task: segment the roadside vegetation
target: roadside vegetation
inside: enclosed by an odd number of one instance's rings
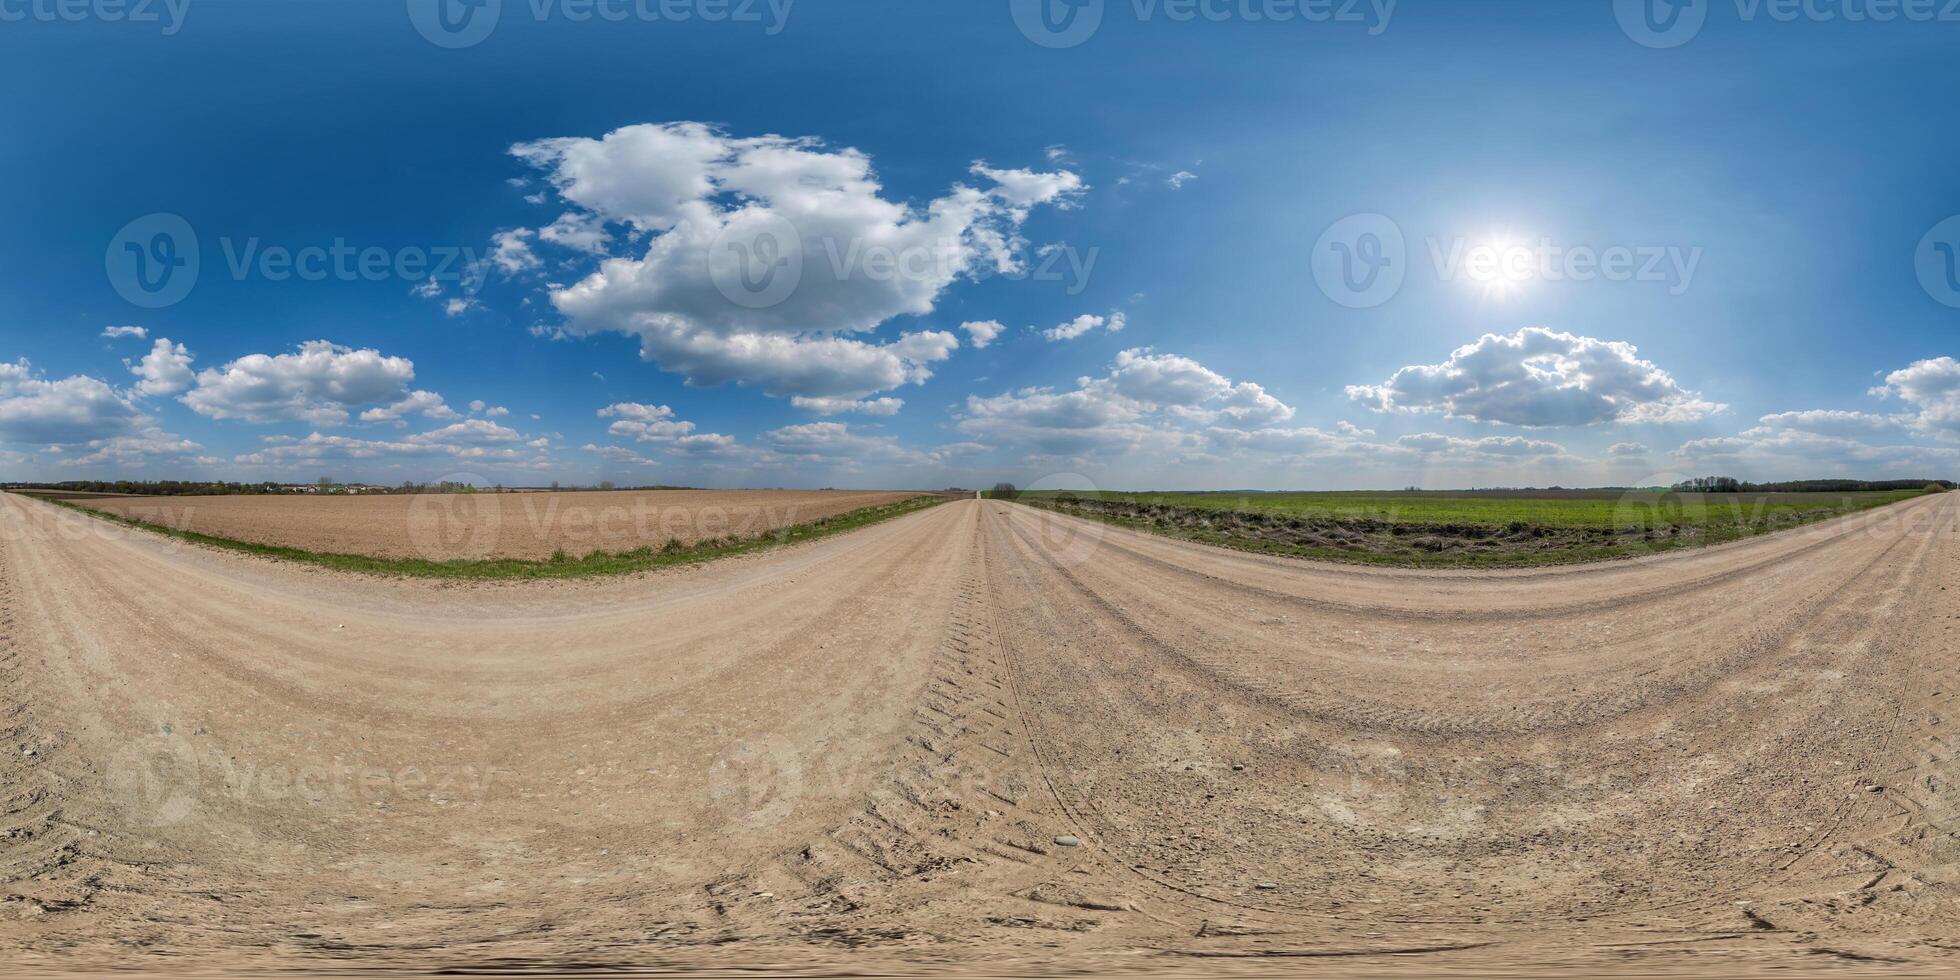
[[[746,536],[730,535],[689,543],[671,540],[661,547],[647,546],[625,551],[594,551],[578,557],[561,551],[547,560],[501,559],[435,561],[320,552],[244,541],[184,530],[111,514],[54,497],[33,494],[34,499],[82,513],[99,520],[215,548],[346,571],[378,575],[461,580],[511,580],[566,579],[628,574],[671,566],[689,564],[822,538],[875,524],[943,503],[945,496],[923,495]]]
[[[1263,492],[1133,493],[1021,492],[1017,502],[1104,522],[1244,550],[1312,558],[1406,566],[1495,567],[1570,563],[1625,557],[1736,540],[1903,501],[1945,486],[1914,481],[1915,489],[1833,492],[1682,492],[1669,489],[1404,492]]]

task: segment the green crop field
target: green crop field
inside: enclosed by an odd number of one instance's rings
[[[1100,493],[1095,497],[1185,508],[1245,512],[1263,512],[1298,517],[1369,519],[1393,523],[1503,526],[1516,522],[1555,527],[1618,528],[1653,525],[1657,520],[1686,525],[1749,522],[1782,513],[1826,511],[1844,513],[1888,504],[1920,495],[1921,490],[1838,493],[1761,493],[1715,494],[1672,493],[1660,490],[1576,490],[1572,491],[1314,492],[1188,492]],[[1026,493],[1023,498],[1054,498],[1056,492]]]
[[[1146,530],[1248,550],[1386,564],[1457,566],[1546,564],[1603,559],[1728,541],[1887,505],[1922,495],[1922,490],[1848,492],[1686,493],[1652,490],[1326,492],[1030,492],[1018,496],[1023,503]]]

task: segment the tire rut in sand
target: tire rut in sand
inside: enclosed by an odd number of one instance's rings
[[[1132,909],[1132,901],[1101,886],[1101,865],[1051,793],[1035,743],[1022,723],[1013,692],[1011,654],[1002,644],[987,571],[986,542],[977,521],[961,529],[968,551],[956,586],[957,595],[902,751],[891,772],[846,822],[761,869],[739,887],[798,896],[795,932],[805,938],[854,945],[909,937],[952,940],[992,934],[1007,942],[1034,941],[1044,934],[1095,932]],[[1058,844],[1073,835],[1084,844]]]
[[[59,896],[35,879],[43,879],[72,862],[76,849],[73,832],[57,821],[61,808],[47,771],[54,745],[40,734],[45,730],[34,718],[25,654],[15,639],[16,624],[15,557],[8,547],[0,547],[0,785],[6,788],[0,799],[0,839],[6,846],[0,853],[0,921],[25,919],[62,912],[87,902],[88,891]],[[11,513],[0,514],[0,532],[12,538]]]
[[[1430,711],[1419,701],[1369,699],[1353,688],[1296,690],[1295,681],[1313,681],[1288,663],[1327,635],[1302,634],[1300,647],[1288,647],[1281,662],[1256,650],[1239,650],[1217,643],[1179,642],[1165,636],[1064,564],[1053,572],[1091,604],[1160,656],[1292,718],[1311,720],[1345,729],[1431,738],[1512,736],[1533,738],[1576,733],[1639,715],[1654,715],[1706,695],[1715,685],[1738,682],[1750,674],[1777,670],[1777,656],[1803,637],[1822,615],[1835,611],[1822,592],[1788,603],[1795,611],[1772,622],[1751,624],[1743,637],[1720,636],[1722,652],[1684,670],[1654,671],[1654,679],[1582,714],[1556,700],[1470,710]],[[1626,600],[1630,608],[1655,607],[1645,618],[1644,632],[1614,637],[1614,645],[1631,649],[1661,646],[1660,637],[1680,645],[1684,631],[1648,593]],[[1902,537],[1861,563],[1851,574],[1828,584],[1831,593],[1849,589],[1874,573],[1911,539]],[[1041,547],[1025,526],[1011,517],[1005,522],[1024,547]],[[1298,597],[1254,589],[1246,593],[1293,603]],[[1191,571],[1151,558],[1148,566],[1188,575]],[[1194,620],[1207,610],[1187,606],[1184,618]],[[1449,637],[1446,623],[1430,627]],[[1126,559],[1133,552],[1117,549]],[[1467,625],[1455,623],[1468,635]]]
[[[1151,683],[1181,686],[1105,724],[1130,734],[1143,751],[1125,754],[1082,752],[1059,768],[1086,781],[1071,795],[1114,832],[1106,843],[1138,866],[1175,864],[1195,850],[1200,856],[1169,876],[1177,887],[1268,914],[1339,917],[1343,906],[1375,901],[1374,922],[1470,926],[1487,933],[1564,923],[1693,936],[1760,928],[1733,906],[1760,893],[1792,897],[1819,889],[1803,875],[1785,876],[1791,856],[1824,848],[1829,834],[1803,831],[1844,821],[1851,773],[1883,767],[1892,755],[1888,733],[1917,665],[1910,650],[1908,587],[1925,580],[1933,536],[1843,537],[1837,565],[1805,558],[1812,577],[1748,635],[1709,632],[1705,653],[1671,666],[1652,691],[1574,730],[1536,731],[1555,719],[1452,710],[1437,724],[1418,724],[1450,688],[1432,683],[1403,690],[1392,708],[1361,674],[1351,680],[1356,699],[1385,713],[1307,717],[1250,651],[1208,647],[1190,624],[1210,610],[1190,606],[1171,634],[1151,625],[1162,599],[1148,570],[1109,554],[1111,568],[1042,561],[1038,543],[1013,509],[1000,508],[1004,540],[1029,554],[1019,565],[1031,623],[1043,607],[1091,612],[1074,636],[1056,619],[1057,653],[1097,650],[1047,673],[1039,723],[1114,704],[1093,692],[1102,683],[1141,698]],[[1245,759],[1279,801],[1262,825],[1198,830],[1194,837],[1255,843],[1250,849],[1184,848],[1175,836],[1121,831],[1170,824],[1162,802],[1209,788],[1225,801],[1240,790],[1192,776],[1180,780],[1148,752],[1153,739],[1194,760],[1200,772],[1218,763],[1174,728],[1215,732],[1222,717],[1227,734],[1291,727],[1308,742],[1271,736],[1279,758]],[[1325,764],[1288,767],[1357,740],[1399,745],[1396,777],[1353,795],[1359,799],[1401,792],[1477,798],[1478,786],[1498,794],[1478,806],[1508,805],[1432,838],[1359,823],[1359,835],[1288,783],[1314,784]],[[1233,853],[1292,867],[1273,875],[1328,883],[1319,896],[1223,896],[1216,884]],[[1335,874],[1316,875],[1283,857],[1286,850],[1321,854]],[[1651,613],[1687,636],[1712,629],[1662,608]],[[1451,756],[1491,758],[1452,786]],[[1191,708],[1212,698],[1241,707],[1221,717]],[[1528,778],[1536,757],[1557,780],[1535,787]],[[1069,747],[1093,744],[1065,723],[1056,739]],[[1832,844],[1833,861],[1856,862],[1858,852]],[[1497,893],[1479,894],[1478,880],[1511,881]],[[1542,744],[1546,735],[1573,740],[1570,749]],[[1308,838],[1278,851],[1305,824]],[[1451,743],[1422,748],[1440,730]],[[1582,822],[1562,826],[1561,810]],[[1936,760],[1945,746],[1920,750]],[[1073,700],[1065,688],[1090,689]],[[1311,621],[1299,636],[1312,643]]]
[[[0,788],[0,917],[0,922],[26,928],[88,912],[105,887],[117,887],[107,879],[127,877],[110,864],[91,854],[87,845],[93,829],[74,822],[66,812],[60,766],[78,764],[65,759],[66,740],[57,727],[38,716],[33,675],[39,666],[33,652],[20,642],[20,545],[26,530],[17,511],[0,509]]]

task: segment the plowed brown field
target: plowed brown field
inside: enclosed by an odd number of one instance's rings
[[[913,494],[890,492],[782,490],[657,490],[538,493],[317,496],[312,495],[176,497],[85,496],[72,499],[79,505],[172,528],[248,542],[330,553],[435,560],[502,558],[545,560],[561,549],[575,558],[596,550],[626,551],[676,540],[686,544],[730,534],[745,536],[905,499]]]
[[[1355,569],[1223,551],[993,501],[957,501],[842,536],[696,567],[598,581],[478,585],[373,579],[205,550],[136,531],[74,530],[100,521],[17,496],[0,496],[0,964],[36,971],[92,966],[365,969],[754,966],[813,971],[1090,969],[1214,974],[1256,969],[1372,971],[1947,972],[1960,965],[1960,783],[1952,741],[1960,716],[1960,495],[1946,493],[1793,532],[1643,561],[1484,574]]]

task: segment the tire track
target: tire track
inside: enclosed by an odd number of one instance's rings
[[[1896,609],[1901,590],[1920,577],[1923,557],[1936,545],[1932,538],[1904,529],[1879,541],[1840,537],[1838,551],[1861,552],[1848,569],[1828,583],[1812,582],[1813,595],[1795,602],[1789,614],[1762,625],[1751,637],[1733,637],[1696,660],[1677,666],[1653,688],[1666,696],[1644,693],[1619,710],[1581,726],[1564,725],[1552,714],[1523,716],[1507,711],[1410,718],[1405,709],[1321,712],[1307,720],[1323,731],[1321,739],[1337,739],[1340,732],[1391,738],[1407,753],[1414,737],[1434,742],[1436,748],[1469,753],[1526,749],[1532,740],[1577,738],[1589,729],[1625,727],[1633,720],[1666,728],[1688,721],[1706,732],[1732,710],[1740,695],[1755,698],[1748,688],[1792,682],[1806,660],[1822,665],[1834,662],[1870,681],[1893,651],[1877,630]],[[1067,562],[1041,566],[1042,544],[1017,517],[1019,509],[998,507],[990,513],[997,517],[1005,535],[1028,557],[1023,567],[1040,567],[1049,584],[1027,584],[1029,594],[1051,597],[1055,607],[1089,610],[1115,634],[1094,637],[1092,647],[1102,650],[1132,649],[1162,664],[1181,665],[1195,692],[1219,685],[1249,707],[1264,708],[1239,718],[1239,728],[1299,722],[1300,701],[1275,688],[1258,661],[1230,649],[1197,650],[1169,640],[1128,610],[1133,604],[1153,613],[1160,611],[1163,595],[1149,573],[1152,563],[1129,566],[1118,556],[1099,551],[1097,566],[1073,567]],[[1584,902],[1564,911],[1535,907],[1514,913],[1469,915],[1398,914],[1391,920],[1407,924],[1456,925],[1561,921],[1580,922],[1687,912],[1691,917],[1720,906],[1720,900],[1694,897],[1730,893],[1790,865],[1782,858],[1762,862],[1760,871],[1703,858],[1700,867],[1721,870],[1725,876],[1698,876],[1691,888],[1653,891],[1650,883],[1641,883],[1647,893],[1604,906]],[[1734,762],[1700,773],[1669,773],[1662,765],[1649,780],[1663,792],[1663,800],[1644,802],[1634,796],[1627,817],[1643,816],[1650,825],[1683,825],[1681,790],[1666,789],[1666,782],[1686,777],[1695,794],[1728,781],[1742,786],[1775,776],[1764,769],[1791,764],[1786,749],[1769,744]],[[1801,730],[1812,725],[1787,709],[1751,723],[1766,734],[1790,728],[1775,740],[1812,737]],[[1122,663],[1083,660],[1084,669],[1112,677],[1111,684],[1132,687],[1139,670]],[[1113,813],[1078,794],[1080,805],[1092,807],[1094,824],[1104,827],[1136,825],[1135,817]],[[1273,914],[1292,911],[1268,904],[1243,902],[1214,891],[1205,896]],[[1599,766],[1634,766],[1648,749],[1618,759],[1594,757]],[[1491,838],[1486,846],[1504,849],[1530,846],[1531,838]],[[1368,704],[1366,676],[1343,678]],[[1118,583],[1131,593],[1119,601],[1105,594],[1104,583]],[[1112,762],[1106,756],[1101,763],[1074,762],[1062,771],[1094,770]],[[1735,837],[1734,820],[1725,816],[1714,833]],[[1675,739],[1691,750],[1700,736],[1686,730]],[[1153,723],[1139,718],[1114,725],[1142,730]],[[1733,731],[1723,737],[1744,737],[1750,726],[1726,722]],[[1874,734],[1873,755],[1887,752],[1882,736]],[[1421,706],[1426,692],[1407,691],[1409,702]],[[1871,729],[1870,721],[1891,716],[1873,710],[1861,727]],[[1827,794],[1812,794],[1806,807],[1823,803]],[[1081,740],[1055,734],[1052,738],[1066,744],[1081,744]],[[1879,690],[1862,692],[1868,699],[1893,696]],[[1815,568],[1818,556],[1805,554],[1802,564]],[[1756,838],[1777,833],[1770,829],[1741,835]],[[1089,785],[1107,786],[1107,772]],[[1063,650],[1075,647],[1073,638],[1060,641]],[[1178,607],[1187,618],[1193,607],[1185,603]],[[1683,855],[1694,857],[1697,848],[1688,845]],[[1518,783],[1507,792],[1521,793],[1526,787]],[[1790,844],[1792,853],[1806,849],[1804,844]],[[1404,904],[1419,897],[1413,893],[1402,896]],[[1916,540],[1918,547],[1909,555],[1905,547]],[[1813,846],[1828,838],[1811,837]],[[1070,708],[1059,704],[1049,714]],[[1135,853],[1125,858],[1143,864]],[[1163,709],[1175,714],[1176,703]],[[1329,841],[1315,846],[1342,846]],[[1093,570],[1095,583],[1084,576]]]

